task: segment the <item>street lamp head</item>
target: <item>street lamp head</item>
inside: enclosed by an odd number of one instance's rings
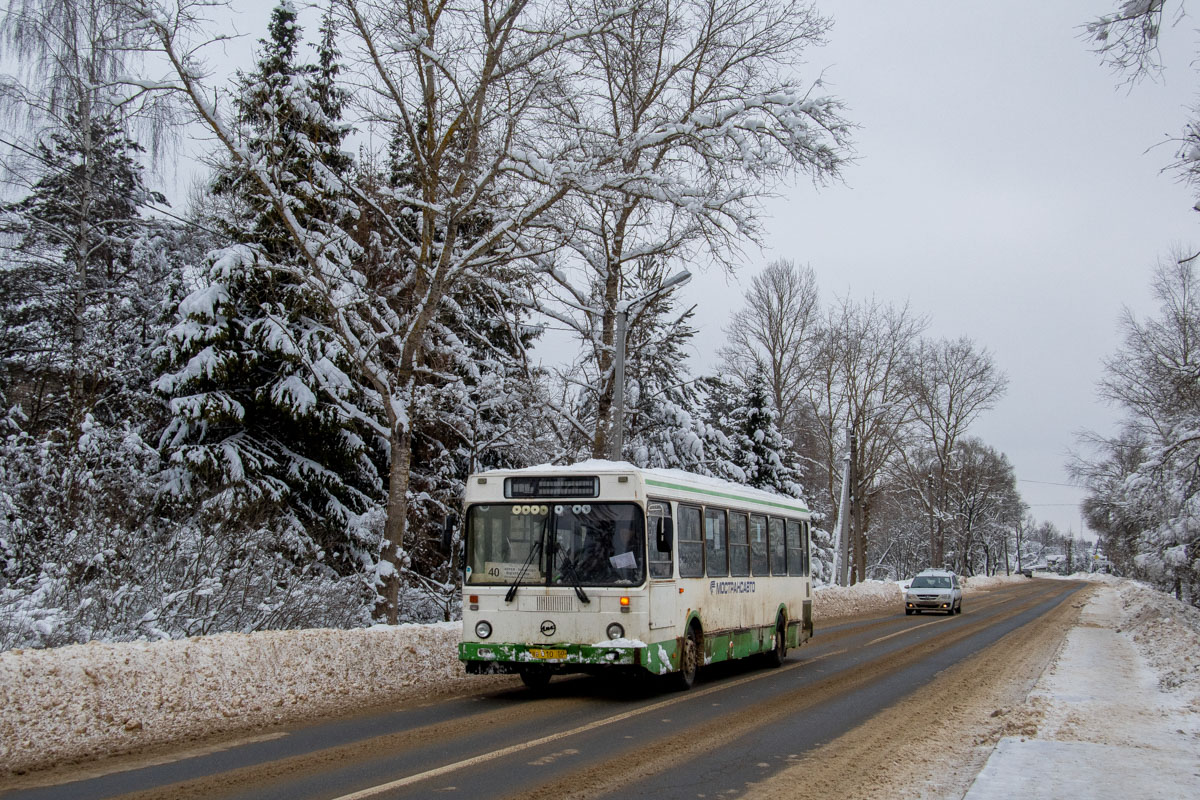
[[[666,279],[657,287],[639,297],[632,300],[619,302],[616,307],[617,314],[626,313],[651,300],[664,291],[687,282],[692,277],[690,272],[685,269]]]
[[[685,283],[692,277],[690,271],[683,270],[678,273],[664,280],[658,291],[661,291],[671,287]]]

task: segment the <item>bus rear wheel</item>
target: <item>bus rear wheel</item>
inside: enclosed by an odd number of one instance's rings
[[[528,689],[539,690],[544,689],[549,683],[551,678],[551,674],[549,670],[543,667],[535,666],[521,667],[519,673],[522,681]]]
[[[786,656],[787,649],[786,632],[786,620],[781,613],[777,620],[774,638],[774,646],[766,655],[767,664],[772,667],[781,667]]]
[[[680,669],[672,677],[676,690],[689,690],[694,683],[699,667],[701,649],[700,634],[697,626],[691,625],[683,640],[680,655]]]

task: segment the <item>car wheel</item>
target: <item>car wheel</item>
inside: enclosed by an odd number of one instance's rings
[[[911,609],[905,609],[905,614],[907,615],[911,615],[915,612]]]

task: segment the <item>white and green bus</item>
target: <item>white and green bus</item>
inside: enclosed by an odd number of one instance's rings
[[[625,670],[672,676],[677,684],[690,688],[700,665],[760,654],[777,666],[789,647],[798,646],[812,636],[812,598],[809,549],[810,513],[802,502],[728,482],[674,470],[639,469],[625,462],[590,461],[570,466],[491,471],[470,476],[464,495],[465,531],[463,637],[458,654],[470,673],[519,673],[527,686],[543,687],[555,673]]]

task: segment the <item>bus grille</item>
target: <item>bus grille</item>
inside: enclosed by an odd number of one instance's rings
[[[537,599],[537,611],[569,612],[574,611],[574,598],[568,595],[560,595],[558,596],[539,596]]]

